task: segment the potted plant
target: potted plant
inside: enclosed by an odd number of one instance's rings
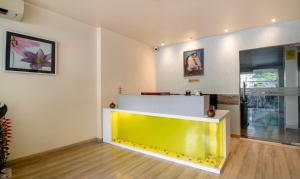
[[[11,169],[7,168],[6,167],[7,160],[9,155],[9,147],[11,135],[11,123],[10,119],[6,118],[5,116],[7,112],[7,106],[3,103],[0,102],[0,164],[1,174],[1,178],[6,177],[11,177]]]

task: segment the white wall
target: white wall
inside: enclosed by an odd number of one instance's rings
[[[102,28],[101,33],[101,69],[102,103],[103,107],[107,107],[112,102],[116,102],[116,98],[118,94],[118,88],[121,87],[124,94],[139,94],[143,91],[155,91],[156,89],[155,56],[151,47],[139,42],[108,30]]]
[[[300,20],[288,22],[257,28],[217,36],[209,37],[189,42],[177,44],[165,47],[160,50],[156,57],[157,69],[157,89],[160,91],[168,91],[182,93],[186,90],[200,89],[202,91],[206,93],[231,94],[239,94],[239,51],[241,50],[293,43],[300,42]],[[183,77],[183,52],[187,50],[191,50],[204,47],[205,51],[205,59],[204,63],[205,69],[204,76],[200,76],[200,83],[188,83],[188,79]],[[239,115],[235,114],[234,113],[232,121],[234,128],[232,128],[232,132],[236,134],[240,134],[239,124],[240,122]],[[234,106],[236,112],[239,112],[239,105]]]
[[[0,100],[5,102],[9,108],[8,117],[12,119],[13,123],[13,135],[11,149],[11,159],[17,158],[40,152],[78,142],[96,137],[96,67],[96,29],[87,25],[81,23],[57,14],[26,4],[24,22],[15,22],[3,19],[0,19],[0,30],[8,29],[35,36],[47,38],[58,42],[58,76],[30,74],[0,72]],[[3,49],[3,35],[0,36],[1,42],[0,49]],[[0,55],[3,55],[1,50]]]

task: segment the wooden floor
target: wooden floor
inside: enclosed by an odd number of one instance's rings
[[[272,145],[255,142],[243,139],[232,138],[232,150],[221,176],[176,164],[163,160],[126,150],[107,144],[93,142],[61,151],[51,153],[46,156],[38,157],[18,163],[12,164],[14,178],[60,179],[67,178],[73,179],[75,178],[120,179],[129,179],[133,178],[140,179],[144,178],[157,179],[181,178],[184,179],[215,179],[219,178],[230,179],[240,178],[241,179],[263,179],[287,179],[291,178],[296,179],[300,179],[300,150],[295,148]]]

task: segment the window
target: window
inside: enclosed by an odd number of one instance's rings
[[[278,69],[263,69],[259,70],[253,70],[253,72],[251,73],[244,73],[240,74],[241,89],[243,86],[244,81],[246,85],[246,88],[278,88],[279,86],[279,80]]]

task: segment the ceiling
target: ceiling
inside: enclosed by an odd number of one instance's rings
[[[24,0],[27,2],[36,5],[81,21],[94,26],[100,26],[153,46],[158,46],[163,42],[166,44],[171,44],[186,41],[191,37],[197,39],[202,37],[224,33],[224,29],[228,29],[231,32],[237,31],[248,28],[270,24],[272,18],[276,18],[277,22],[300,18],[300,0],[83,0]]]

